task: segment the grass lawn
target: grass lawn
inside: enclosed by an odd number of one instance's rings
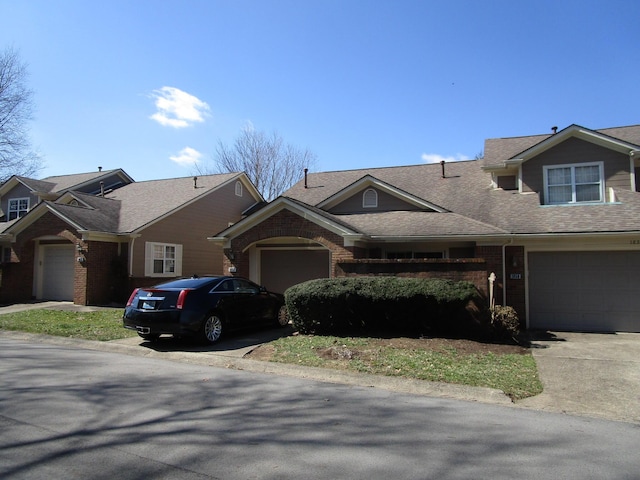
[[[398,376],[416,379],[499,389],[515,400],[537,395],[543,391],[535,361],[528,348],[515,345],[491,344],[462,339],[430,338],[372,338],[295,335],[281,338],[259,348],[250,354],[250,358],[317,367],[340,369],[380,375]]]
[[[542,390],[535,362],[528,348],[515,345],[490,344],[468,340],[439,338],[367,338],[297,335],[291,335],[263,345],[252,352],[249,357],[260,360],[326,368],[341,369],[380,375],[398,376],[416,379],[495,388],[503,391],[513,399],[520,399],[539,394]],[[83,312],[37,309],[0,315],[0,329],[101,341],[106,341],[137,336],[136,332],[122,328],[122,309],[108,309],[92,312]]]
[[[108,309],[92,312],[80,312],[39,309],[0,315],[0,329],[17,331],[91,340],[106,341],[136,336],[136,332],[124,329],[122,325],[122,309]]]

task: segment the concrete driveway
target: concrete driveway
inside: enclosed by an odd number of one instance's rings
[[[519,401],[518,405],[542,410],[590,416],[630,422],[640,423],[640,334],[634,333],[600,334],[588,333],[552,332],[535,337],[532,350],[544,388],[543,394]]]

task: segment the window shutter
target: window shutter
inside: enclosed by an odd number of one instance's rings
[[[178,276],[182,276],[182,262],[183,246],[181,245],[175,245],[175,275]]]
[[[153,260],[154,244],[151,242],[145,242],[145,276],[152,276],[153,272]]]

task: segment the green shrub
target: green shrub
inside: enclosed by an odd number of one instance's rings
[[[436,279],[423,279],[396,277],[352,277],[313,280],[290,287],[285,293],[285,300],[293,325],[303,333],[355,333],[367,331],[401,331],[414,330],[457,331],[471,327],[475,320],[466,309],[470,302],[482,303],[479,293],[473,283]]]

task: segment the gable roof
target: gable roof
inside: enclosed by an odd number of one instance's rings
[[[554,134],[506,138],[487,139],[485,142],[484,157],[483,161],[485,169],[503,168],[510,164],[518,164],[564,141],[570,137],[575,137],[616,150],[627,152],[640,149],[640,125],[593,130],[574,124]]]
[[[74,189],[80,189],[87,185],[107,178],[116,175],[122,179],[124,184],[128,184],[135,181],[122,169],[113,169],[111,170],[100,170],[96,172],[91,172],[67,175],[45,177],[42,181],[52,184],[51,191],[62,193],[63,192]]]
[[[112,235],[124,235],[134,233],[154,223],[229,183],[238,180],[243,182],[247,191],[256,198],[256,202],[263,200],[244,173],[231,173],[225,174],[209,175],[198,177],[197,188],[194,188],[194,178],[189,177],[141,182],[135,182],[124,186],[103,197],[79,192],[68,192],[55,201],[43,201],[27,214],[8,226],[2,233],[15,235],[26,228],[47,212],[52,213],[82,232],[94,232]]]
[[[16,187],[21,184],[33,192],[48,192],[52,190],[55,184],[41,180],[31,179],[31,178],[14,175],[12,176],[0,186],[0,196],[4,195]]]
[[[474,212],[478,203],[482,201],[482,192],[491,188],[491,176],[479,169],[479,160],[449,162],[445,166],[445,178],[442,177],[442,168],[440,164],[424,164],[405,166],[313,173],[308,174],[306,188],[304,180],[297,183],[283,194],[312,206],[321,206],[326,200],[343,191],[366,176],[370,176],[403,192],[407,195],[440,209],[463,214]]]
[[[436,211],[445,211],[442,207],[431,203],[427,201],[386,182],[379,179],[369,174],[366,174],[350,185],[332,195],[321,202],[316,206],[328,210],[350,197],[370,187],[375,187],[379,190],[385,192],[390,195],[401,199],[405,202],[421,208]]]
[[[55,193],[60,194],[70,190],[80,189],[92,183],[98,182],[102,179],[106,179],[115,175],[122,179],[125,184],[133,182],[133,180],[123,169],[115,169],[111,170],[47,177],[40,179],[36,179],[20,176],[11,176],[5,183],[0,186],[0,196],[5,194],[19,184],[23,184],[25,186],[35,194]]]
[[[260,195],[244,173],[228,173],[202,176],[197,177],[197,186],[194,188],[194,178],[190,177],[136,182],[122,187],[107,195],[106,198],[117,200],[122,203],[118,231],[132,233],[137,231],[166,216],[229,183],[237,180],[242,181],[245,188],[258,202],[263,200]]]
[[[529,158],[570,137],[588,138],[593,143],[603,144],[609,148],[630,152],[640,149],[640,126],[620,127],[596,131],[573,125],[556,134],[488,140],[484,160],[445,163],[445,178],[442,178],[440,164],[434,164],[327,172],[308,175],[307,182],[299,182],[284,194],[302,202],[322,207],[368,176],[394,186],[412,196],[441,207],[446,211],[458,215],[457,220],[445,213],[433,214],[434,221],[402,212],[390,212],[387,216],[373,211],[356,215],[341,215],[341,220],[360,232],[375,235],[397,232],[399,236],[422,232],[426,235],[453,234],[465,230],[478,234],[539,235],[635,233],[640,231],[640,192],[616,189],[617,202],[592,205],[542,206],[538,195],[492,188],[490,173],[486,167],[486,161],[502,161],[502,166],[509,159]],[[403,220],[411,224],[403,226]]]
[[[213,236],[208,238],[211,241],[223,243],[228,241],[236,235],[245,231],[257,225],[283,210],[288,210],[339,235],[346,237],[362,236],[360,232],[341,219],[341,216],[333,215],[323,210],[288,197],[280,196],[275,199],[262,208],[251,215],[242,219],[229,227]]]

